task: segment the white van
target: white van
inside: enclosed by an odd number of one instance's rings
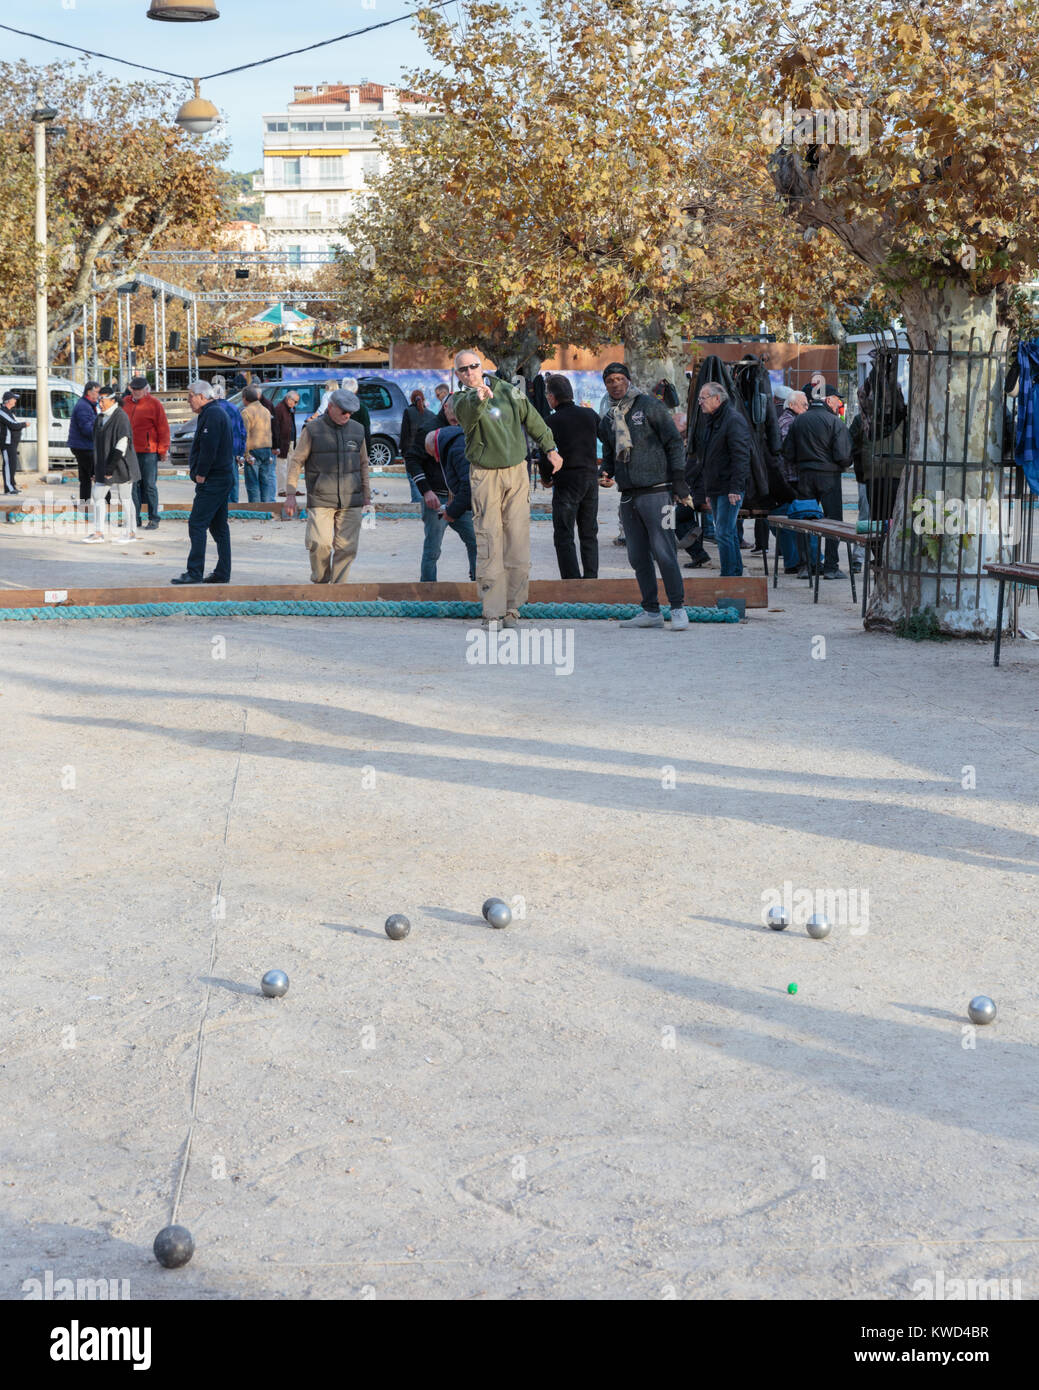
[[[71,464],[75,461],[66,444],[72,411],[82,393],[66,379],[50,376],[48,383],[50,398],[50,435],[48,457],[50,461],[61,464]],[[19,395],[13,413],[16,418],[27,420],[26,428],[22,431],[19,455],[19,470],[33,472],[36,466],[36,375],[0,375],[0,392],[13,391]]]

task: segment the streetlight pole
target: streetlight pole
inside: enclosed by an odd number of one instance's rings
[[[36,259],[35,299],[36,367],[36,417],[37,445],[36,464],[38,474],[46,474],[49,464],[50,409],[48,384],[49,372],[46,254],[47,246],[46,197],[46,126],[56,118],[57,112],[50,108],[39,106],[33,111],[34,135],[34,161],[36,185],[35,224]]]

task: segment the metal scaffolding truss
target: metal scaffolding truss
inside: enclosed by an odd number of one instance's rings
[[[273,302],[298,303],[310,301],[335,302],[340,296],[334,292],[312,291],[297,291],[281,292],[276,287],[263,291],[198,291],[194,296],[195,303],[269,303]]]
[[[268,251],[246,252],[215,250],[184,250],[179,251],[151,252],[147,258],[149,263],[168,264],[228,266],[283,266],[331,264],[340,258],[336,251]]]

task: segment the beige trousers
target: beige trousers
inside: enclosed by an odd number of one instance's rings
[[[346,583],[349,571],[357,552],[363,510],[359,507],[338,509],[334,508],[308,508],[306,534],[306,546],[310,554],[312,583]]]
[[[515,613],[527,601],[530,565],[530,485],[526,462],[504,469],[485,469],[474,465],[470,471],[472,506],[477,549],[476,580],[485,618],[500,619],[510,612]]]

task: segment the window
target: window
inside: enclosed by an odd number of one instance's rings
[[[273,121],[266,124],[266,129],[268,133],[285,132],[289,129],[286,121]]]
[[[70,419],[74,408],[79,399],[77,395],[69,391],[51,390],[51,414],[53,420],[66,420]]]
[[[339,198],[327,198],[325,201],[325,214],[328,219],[338,219],[339,215],[340,202]]]
[[[293,132],[304,132],[307,130],[307,126],[306,122],[293,121],[289,123],[289,130]]]
[[[340,157],[323,157],[318,160],[319,170],[319,177],[323,180],[330,180],[342,177],[342,161]]]
[[[342,128],[346,131],[353,131],[360,130],[362,123],[356,120],[354,121],[345,121]]]
[[[299,396],[299,400],[295,408],[295,414],[311,414],[316,410],[319,403],[316,386],[303,383],[285,383],[277,387],[269,394],[269,398],[276,407],[290,392],[296,392]]]
[[[342,131],[344,128],[344,123],[341,121],[328,120],[325,124],[325,129],[328,131]]]
[[[362,154],[362,181],[367,182],[378,175],[380,167],[380,156],[377,154]]]
[[[35,419],[36,413],[36,389],[24,389],[19,385],[11,388],[17,390],[18,398],[14,405],[12,413],[19,419]]]
[[[302,247],[298,244],[286,246],[288,256],[287,260],[289,264],[298,265],[302,264]]]
[[[294,159],[285,159],[281,161],[282,169],[282,180],[285,186],[299,186],[301,182],[301,161],[298,157]]]
[[[297,198],[289,198],[284,201],[284,208],[286,217],[291,219],[300,217],[300,200]]]
[[[361,402],[371,411],[378,411],[391,410],[393,406],[392,398],[388,390],[380,385],[360,382],[358,386],[358,395]]]

